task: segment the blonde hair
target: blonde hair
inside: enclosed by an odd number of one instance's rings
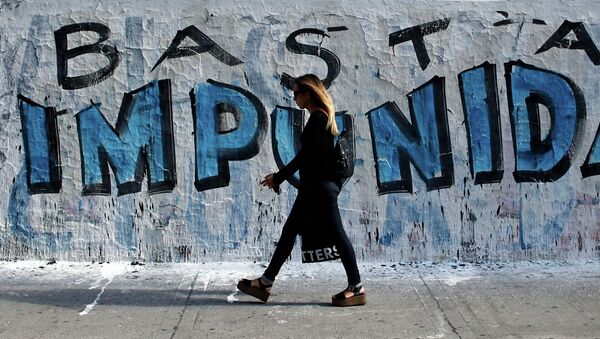
[[[323,110],[326,114],[328,118],[327,127],[335,137],[339,134],[339,132],[335,118],[335,109],[332,98],[323,84],[317,76],[313,74],[305,74],[305,75],[298,77],[295,82],[299,90],[309,93],[313,104]]]

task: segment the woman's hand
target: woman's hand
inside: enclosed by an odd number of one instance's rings
[[[263,186],[265,186],[271,189],[275,188],[274,187],[274,178],[273,173],[266,175],[260,183]]]

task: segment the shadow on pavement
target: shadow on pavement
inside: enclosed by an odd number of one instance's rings
[[[236,295],[237,301],[229,302],[226,298],[235,292],[228,290],[194,291],[188,297],[188,291],[172,290],[140,290],[112,289],[107,288],[98,301],[98,305],[113,305],[155,307],[176,306],[203,306],[223,305],[240,306],[271,306],[275,305],[284,306],[314,306],[331,307],[330,303],[316,301],[298,302],[294,301],[286,302],[272,300],[265,304],[257,300],[252,300],[252,296],[247,296],[240,292]],[[94,301],[100,292],[101,288],[91,289],[57,289],[39,290],[17,289],[12,288],[8,290],[0,290],[0,299],[21,303],[48,305],[70,309],[78,310]],[[277,299],[277,294],[273,294],[273,299]]]

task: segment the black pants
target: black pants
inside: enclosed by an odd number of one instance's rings
[[[309,189],[300,189],[289,216],[283,227],[282,233],[270,263],[264,273],[264,277],[274,281],[279,271],[283,264],[289,256],[295,243],[296,236],[301,233],[302,229],[311,218],[317,218],[320,224],[332,227],[332,233],[334,237],[334,241],[347,275],[349,285],[358,285],[361,281],[360,276],[356,262],[355,252],[343,228],[338,206],[337,200],[340,190],[339,186],[333,181],[322,182]]]

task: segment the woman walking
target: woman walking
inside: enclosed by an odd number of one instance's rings
[[[337,306],[365,305],[366,301],[365,289],[362,285],[353,248],[343,228],[337,202],[341,187],[341,182],[334,172],[334,136],[339,134],[335,119],[335,111],[331,97],[317,76],[309,73],[296,79],[293,89],[294,99],[300,109],[308,109],[310,116],[300,138],[301,148],[293,160],[278,172],[265,176],[261,184],[278,192],[280,184],[299,169],[300,177],[299,191],[289,216],[283,227],[281,236],[269,265],[261,277],[252,280],[244,279],[238,282],[238,289],[267,303],[275,279],[280,269],[292,250],[297,235],[302,233],[303,228],[318,225],[330,228],[348,279],[348,288],[332,296],[332,303]],[[309,223],[310,218],[318,220],[317,224]]]

